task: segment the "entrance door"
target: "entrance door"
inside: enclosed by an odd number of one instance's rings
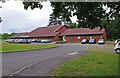
[[[63,39],[63,41],[66,41],[66,36],[64,34]]]

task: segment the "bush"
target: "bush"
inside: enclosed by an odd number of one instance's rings
[[[55,44],[64,44],[68,42],[65,41],[56,41]]]

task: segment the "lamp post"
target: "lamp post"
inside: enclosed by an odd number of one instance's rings
[[[0,24],[2,21],[1,16],[0,18]]]

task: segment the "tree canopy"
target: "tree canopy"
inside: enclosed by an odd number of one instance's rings
[[[62,21],[69,23],[72,23],[71,18],[71,17],[76,16],[77,16],[78,27],[84,27],[94,29],[92,28],[98,27],[98,26],[102,28],[104,27],[107,31],[109,30],[116,32],[118,32],[120,28],[119,24],[120,20],[119,22],[120,12],[120,2],[51,2],[51,4],[53,12],[50,17],[49,24],[49,25],[52,24],[61,24],[61,20]],[[23,2],[25,10],[26,8],[27,10],[29,6],[32,9],[39,8],[41,9],[42,7],[41,2]],[[112,27],[113,29],[113,30],[111,29]],[[109,34],[111,33],[109,32],[108,32]],[[118,35],[117,38],[119,37]],[[44,0],[46,1],[48,0]],[[115,29],[116,28],[118,29]]]
[[[9,33],[2,33],[4,34],[0,34],[0,36],[1,36],[3,40],[9,39],[13,36],[17,34],[18,33],[13,33],[7,34]]]
[[[93,28],[97,26],[101,26],[102,28],[101,23],[101,19],[105,17],[106,17],[107,22],[108,20],[112,20],[115,13],[119,13],[120,9],[120,2],[51,2],[51,7],[52,5],[53,12],[50,17],[50,19],[53,19],[49,21],[51,21],[59,19],[69,22],[71,22],[70,16],[71,17],[76,15],[77,17],[77,22],[79,23],[79,27],[86,27]],[[41,2],[23,2],[25,10],[26,8],[27,10],[29,6],[32,9],[36,8],[40,8],[41,9],[42,7]],[[106,10],[109,8],[111,10],[107,13],[106,14]],[[107,9],[104,9],[103,6],[107,6]]]

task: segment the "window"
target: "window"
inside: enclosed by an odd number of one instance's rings
[[[120,45],[120,43],[117,44]]]

